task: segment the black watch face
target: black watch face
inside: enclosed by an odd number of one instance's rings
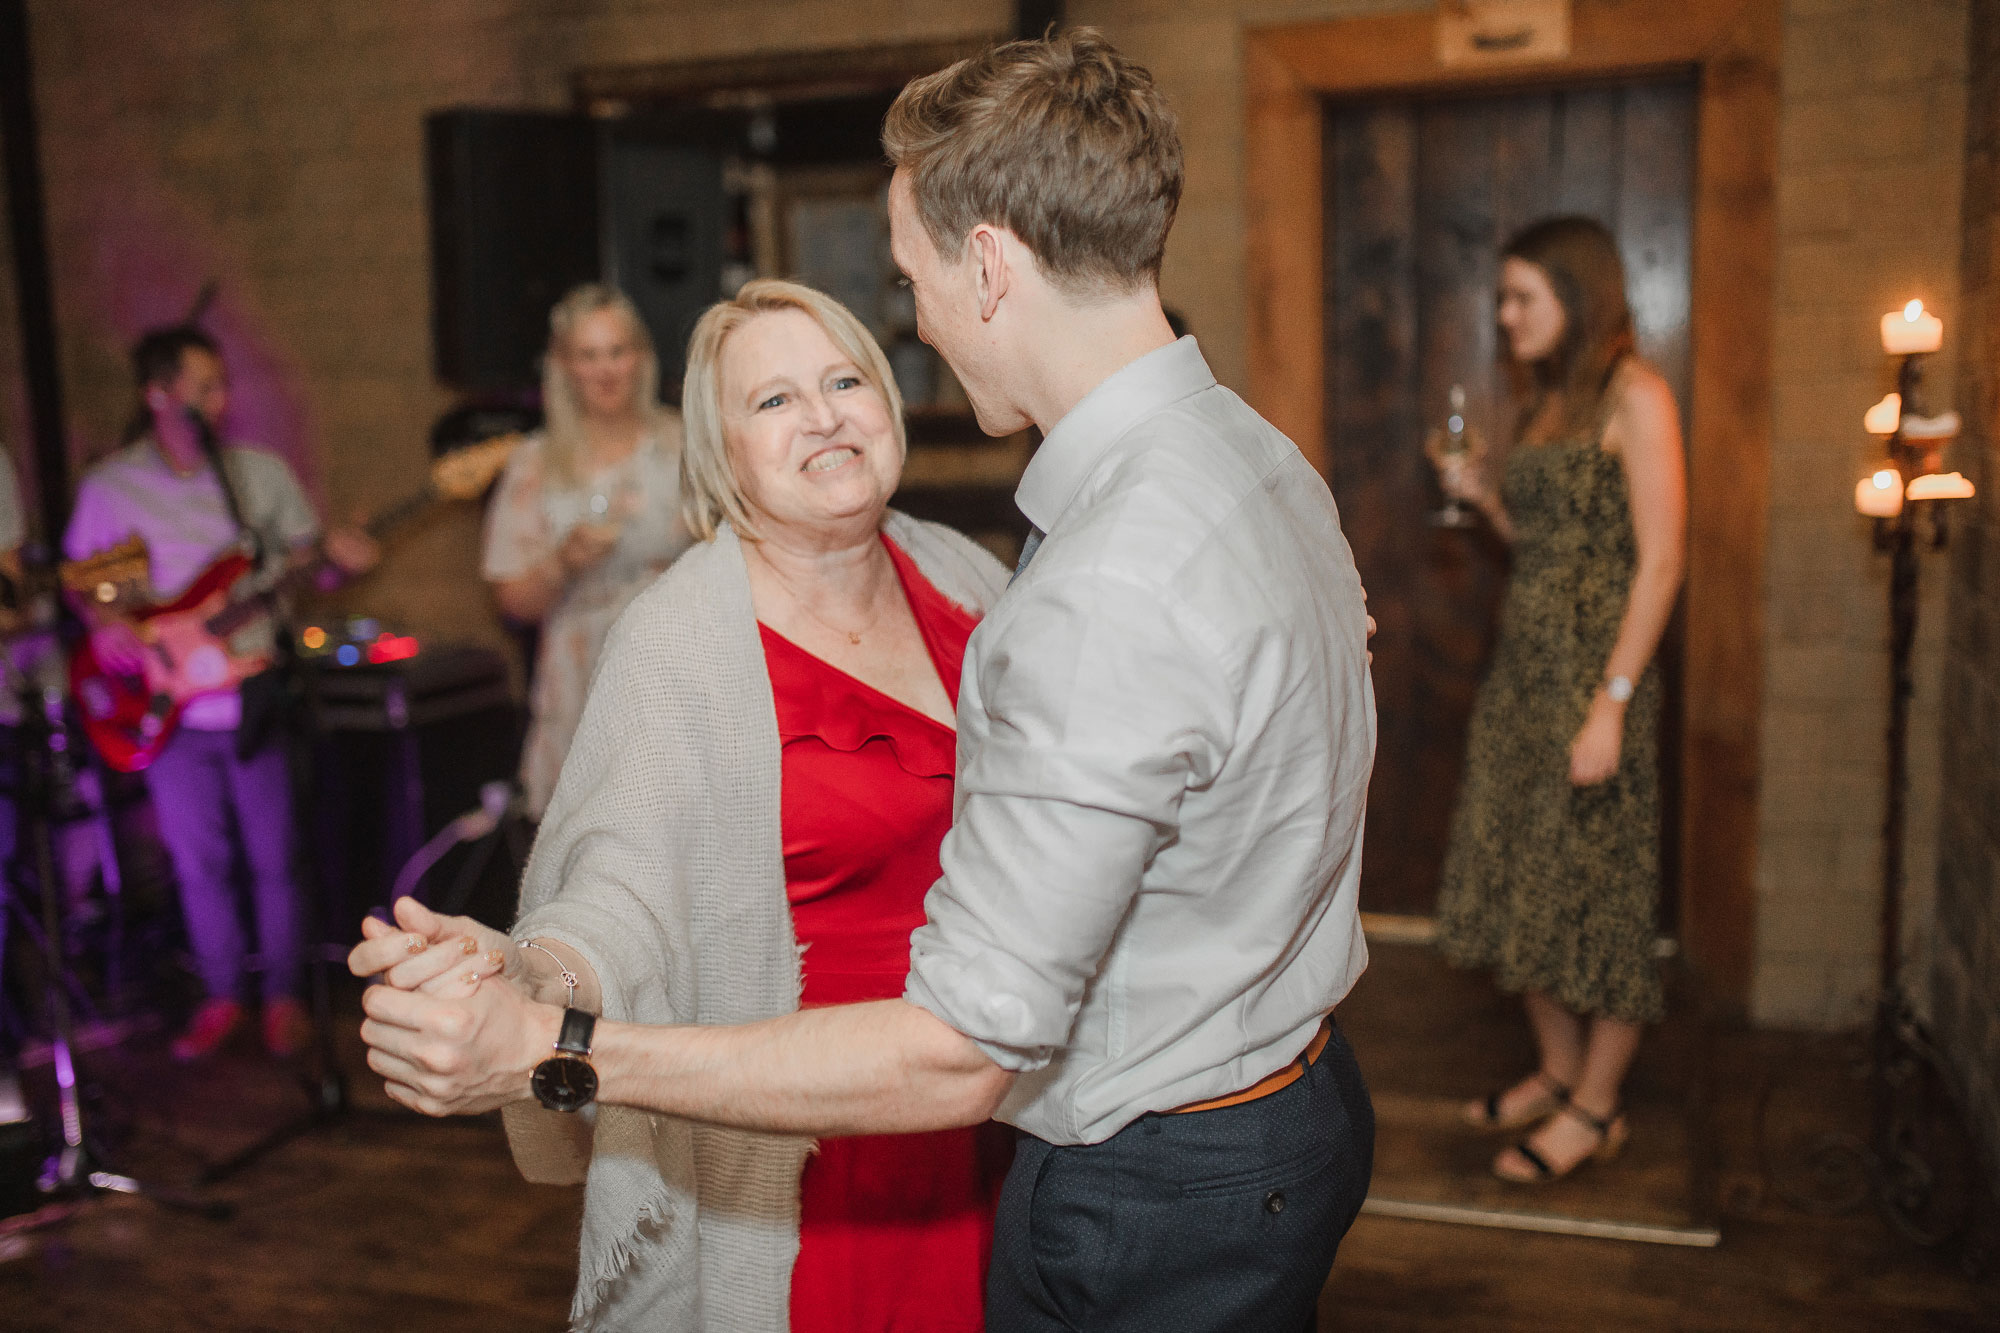
[[[531,1078],[531,1089],[543,1106],[556,1110],[575,1111],[592,1102],[596,1096],[598,1079],[593,1067],[584,1060],[570,1056],[557,1056],[544,1061],[536,1067]]]

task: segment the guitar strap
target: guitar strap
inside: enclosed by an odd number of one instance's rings
[[[263,537],[245,518],[232,475],[226,466],[222,447],[212,427],[196,409],[189,407],[187,413],[215,476],[228,514],[248,552],[255,570],[261,573],[265,551]]]
[[[238,761],[246,761],[256,755],[275,734],[288,704],[287,674],[280,664],[244,680],[239,688],[243,713],[234,739]],[[216,479],[227,511],[252,562],[253,579],[263,578],[265,544],[262,534],[247,522],[219,440],[206,420],[191,407],[187,411]],[[288,647],[282,627],[275,628],[280,662],[288,656]],[[254,597],[268,597],[268,590],[250,594]]]

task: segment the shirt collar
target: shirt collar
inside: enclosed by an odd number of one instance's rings
[[[1053,427],[1032,458],[1016,490],[1016,505],[1035,527],[1046,533],[1051,531],[1105,453],[1134,426],[1183,399],[1214,386],[1217,382],[1191,334],[1138,358],[1112,374],[1092,390]]]
[[[193,471],[181,472],[167,456],[155,433],[149,431],[138,438],[135,442],[143,447],[152,461],[163,472],[178,481],[191,481],[209,473],[211,469],[206,457]]]

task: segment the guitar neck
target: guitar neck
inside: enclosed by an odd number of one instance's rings
[[[426,483],[423,487],[376,514],[364,524],[363,529],[371,538],[380,540],[391,534],[394,529],[416,516],[440,497],[434,485]]]
[[[322,548],[310,559],[287,571],[269,587],[224,607],[205,622],[205,628],[217,638],[228,638],[266,613],[276,599],[310,589],[330,563]],[[424,487],[375,514],[361,526],[371,539],[381,539],[428,507],[438,497],[435,487],[428,482]]]

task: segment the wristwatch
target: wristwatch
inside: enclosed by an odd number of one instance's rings
[[[1630,701],[1634,693],[1634,685],[1630,678],[1622,675],[1613,675],[1606,682],[1606,693],[1611,700],[1622,705]]]
[[[531,1089],[540,1103],[548,1109],[573,1113],[594,1102],[598,1088],[598,1077],[588,1059],[597,1016],[572,1007],[564,1010],[562,1023],[554,1047],[556,1053],[536,1066],[531,1075]]]

